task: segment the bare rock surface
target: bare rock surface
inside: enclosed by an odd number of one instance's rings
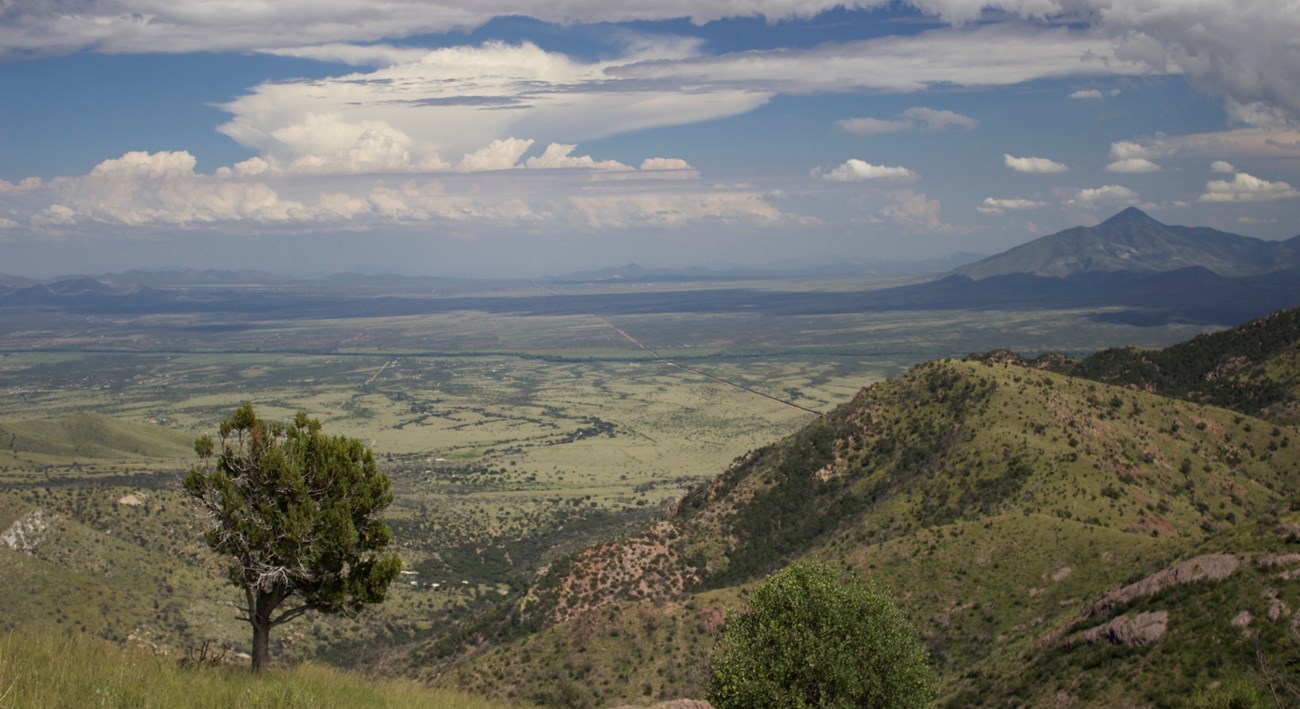
[[[1217,553],[1199,556],[1179,562],[1168,568],[1119,589],[1109,592],[1089,608],[1084,617],[1092,618],[1107,614],[1111,610],[1138,599],[1151,596],[1173,586],[1204,580],[1221,580],[1231,575],[1240,565],[1239,559],[1231,554]]]
[[[1093,644],[1104,641],[1114,644],[1148,647],[1161,641],[1166,633],[1168,622],[1168,613],[1164,611],[1155,611],[1121,616],[1101,625],[1083,632],[1078,637],[1079,641]]]

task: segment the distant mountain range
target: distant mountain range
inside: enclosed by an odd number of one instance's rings
[[[1256,276],[1300,267],[1300,236],[1279,242],[1256,239],[1207,228],[1164,225],[1136,207],[1130,207],[1094,227],[1076,227],[1040,238],[997,255],[955,269],[952,273],[975,280],[1017,274],[1061,278],[1096,272],[1167,272],[1185,269],[1204,269],[1224,277]]]
[[[914,261],[857,261],[820,265],[758,268],[737,266],[707,266],[651,268],[631,263],[622,266],[581,271],[563,275],[543,277],[540,281],[557,283],[580,282],[624,282],[733,280],[759,278],[839,276],[914,276],[944,273],[984,258],[981,254],[959,252],[944,257]]]

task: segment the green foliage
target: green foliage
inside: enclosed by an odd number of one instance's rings
[[[198,438],[194,449],[203,461],[192,468],[183,483],[185,489],[214,520],[215,525],[204,534],[208,545],[216,552],[232,558],[227,568],[228,579],[246,593],[245,619],[253,626],[253,669],[263,669],[268,658],[267,637],[270,629],[309,610],[353,615],[365,605],[381,602],[402,565],[396,555],[384,553],[392,537],[388,526],[379,516],[392,500],[387,476],[378,471],[372,452],[355,438],[323,435],[319,422],[300,411],[290,425],[262,422],[246,404],[220,424],[220,449],[208,435]],[[292,600],[297,603],[275,615],[282,603]]]
[[[842,583],[831,568],[801,561],[777,573],[751,594],[746,612],[729,618],[713,656],[708,700],[721,709],[752,707],[917,707],[928,705],[932,695],[932,680],[924,649],[910,625],[888,597],[874,586]]]

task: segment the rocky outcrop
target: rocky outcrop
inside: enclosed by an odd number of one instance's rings
[[[0,544],[30,555],[34,555],[37,547],[50,523],[52,515],[47,515],[42,509],[36,509],[14,521],[0,536]]]
[[[1085,619],[1107,615],[1113,610],[1140,598],[1152,596],[1170,587],[1202,580],[1218,581],[1226,578],[1236,571],[1241,562],[1234,555],[1223,553],[1215,553],[1196,557],[1179,562],[1168,568],[1106,594],[1085,612]]]
[[[1166,633],[1168,622],[1168,613],[1164,611],[1155,611],[1121,616],[1106,623],[1078,634],[1078,641],[1093,644],[1101,642],[1142,647],[1148,647],[1161,641]]]

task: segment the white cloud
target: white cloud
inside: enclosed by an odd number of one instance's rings
[[[1112,162],[1107,165],[1107,170],[1116,173],[1147,173],[1156,172],[1162,170],[1161,166],[1149,160],[1142,158],[1125,158],[1127,159],[1117,160]]]
[[[1197,199],[1202,202],[1257,202],[1300,197],[1300,192],[1286,182],[1271,182],[1243,172],[1237,172],[1231,180],[1216,180],[1206,183],[1206,192]]]
[[[919,178],[915,172],[907,168],[899,166],[883,166],[875,165],[859,159],[851,159],[829,171],[824,171],[820,168],[813,170],[812,176],[828,181],[839,182],[853,182],[873,180],[913,180]]]
[[[431,174],[335,175],[325,178],[293,172],[259,170],[258,163],[219,169],[210,176],[194,172],[195,158],[187,152],[131,153],[101,163],[84,176],[6,185],[0,192],[0,214],[13,215],[5,231],[32,229],[96,235],[106,226],[128,226],[140,233],[155,233],[161,229],[214,227],[232,235],[273,229],[328,228],[368,229],[445,223],[508,227],[532,224],[567,233],[575,229],[656,227],[700,223],[757,226],[802,219],[784,213],[767,202],[760,191],[746,187],[705,185],[685,160],[653,157],[645,162],[652,168],[642,173],[616,163],[572,155],[573,146],[560,144],[519,165],[532,141],[507,138],[465,156],[456,169]],[[614,180],[592,180],[603,175],[619,177]]]
[[[362,45],[342,43],[330,43],[296,47],[280,48],[261,48],[262,52],[273,55],[293,57],[345,64],[353,66],[367,66],[379,68],[399,64],[419,61],[428,54],[428,50],[416,47],[400,47],[389,44],[370,44]]]
[[[987,197],[976,208],[979,213],[998,215],[1010,210],[1024,210],[1040,208],[1047,205],[1044,201],[1016,198],[997,198]]]
[[[1161,156],[1162,152],[1160,148],[1154,146],[1141,144],[1133,141],[1119,141],[1111,144],[1110,151],[1110,156],[1114,161],[1137,160],[1145,160]]]
[[[578,146],[571,144],[551,143],[541,156],[532,157],[525,161],[525,166],[529,168],[575,168],[595,170],[630,170],[630,166],[611,160],[597,161],[589,156],[574,156],[570,154]]]
[[[1235,166],[1228,162],[1220,160],[1216,160],[1211,165],[1211,169],[1213,172],[1220,173],[1232,174],[1236,172]]]
[[[914,92],[940,85],[975,87],[1005,86],[1043,78],[1072,76],[1147,75],[1153,71],[1149,65],[1116,57],[1114,41],[1085,30],[1004,23],[956,29],[936,29],[909,36],[892,36],[841,43],[829,43],[813,48],[737,52],[718,56],[694,56],[677,60],[631,63],[609,69],[612,76],[698,87],[746,87],[752,91],[798,94],[868,90]]]
[[[1101,91],[1097,89],[1090,89],[1086,90],[1078,90],[1070,93],[1068,98],[1080,100],[1098,100],[1103,98],[1103,95]]]
[[[1118,185],[1107,185],[1097,188],[1088,188],[1079,190],[1071,202],[1087,206],[1105,203],[1127,203],[1136,202],[1138,198],[1137,193],[1127,187]]]
[[[671,158],[655,157],[646,159],[640,164],[640,169],[644,171],[653,171],[662,170],[666,171],[681,170],[692,170],[694,169],[686,160],[678,158]]]
[[[939,110],[922,107],[912,107],[901,112],[898,119],[884,120],[868,117],[840,120],[835,123],[840,129],[851,134],[864,135],[909,131],[915,129],[931,132],[941,132],[953,130],[972,130],[977,124],[976,119],[948,110]]]
[[[504,170],[514,168],[525,152],[530,148],[534,141],[530,139],[507,138],[495,140],[479,150],[465,154],[456,167],[457,170],[470,172],[496,170]]]
[[[930,132],[938,132],[950,130],[972,130],[977,124],[976,119],[948,110],[939,110],[922,107],[912,107],[899,114],[904,118],[920,126],[922,130]]]
[[[955,230],[952,226],[943,222],[939,216],[941,205],[939,199],[930,199],[925,194],[908,190],[901,190],[890,193],[890,204],[880,209],[879,213],[883,216],[911,229],[933,232],[949,232]]]
[[[1300,158],[1300,130],[1282,129],[1237,129],[1228,131],[1172,136],[1163,135],[1124,144],[1133,146],[1136,151],[1131,157],[1145,157],[1151,159],[1166,157],[1207,157],[1212,159],[1261,157],[1276,158]],[[1112,149],[1112,157],[1117,157]]]
[[[185,226],[224,222],[283,223],[306,217],[308,210],[299,202],[282,198],[275,190],[263,183],[201,175],[194,172],[195,158],[185,151],[148,153],[138,151],[100,162],[83,178],[57,178],[44,187],[52,203],[32,216],[34,225],[69,225],[100,222],[130,226],[155,225]]]
[[[258,154],[276,169],[348,173],[363,171],[419,171],[444,168],[448,162],[514,137],[564,145],[639,129],[697,122],[746,112],[766,102],[772,95],[725,86],[680,92],[675,85],[616,80],[607,73],[619,64],[677,59],[692,46],[672,38],[639,43],[632,55],[587,63],[525,43],[514,45],[498,42],[425,51],[419,58],[374,70],[318,79],[264,83],[221,107],[233,115],[218,130]]]
[[[1018,157],[1008,154],[1004,154],[1004,162],[1006,166],[1018,172],[1031,173],[1059,173],[1068,171],[1068,167],[1061,163],[1046,158],[1036,157]]]
[[[1186,0],[911,0],[912,4],[954,23],[975,20],[984,9],[999,10],[1026,18],[1057,18],[1089,23],[1094,29],[1118,40],[1117,56],[1126,60],[1143,62],[1159,70],[1180,71],[1194,87],[1211,94],[1224,96],[1230,110],[1249,125],[1263,126],[1282,115],[1292,124],[1300,120],[1300,52],[1295,51],[1295,38],[1300,36],[1300,13],[1292,0],[1257,0],[1250,2],[1190,2]],[[1243,108],[1254,105],[1264,110]]]
[[[574,223],[589,229],[663,227],[670,227],[693,222],[708,222],[757,226],[776,223],[784,219],[785,215],[768,203],[759,192],[719,192],[694,194],[678,193],[646,192],[625,194],[587,194],[571,196],[567,206],[572,210]]]
[[[158,52],[286,50],[359,64],[374,64],[397,51],[388,47],[343,49],[335,45],[476,28],[499,16],[525,16],[557,24],[597,23],[688,18],[697,23],[735,16],[762,16],[770,21],[810,17],[833,8],[864,9],[886,6],[886,0],[759,0],[739,4],[731,0],[672,0],[636,4],[590,0],[549,3],[518,0],[387,0],[380,11],[362,0],[303,3],[228,0],[216,12],[206,0],[86,0],[79,2],[10,0],[0,32],[0,53],[97,51],[106,52]],[[1042,71],[1061,77],[1059,59],[1067,59],[1072,74],[1124,72],[1139,64],[1158,72],[1182,72],[1196,88],[1224,97],[1235,106],[1262,106],[1265,110],[1242,111],[1242,119],[1256,122],[1276,110],[1293,123],[1300,115],[1300,56],[1293,44],[1300,31],[1300,14],[1291,0],[1254,0],[1250,2],[1190,2],[1186,0],[907,0],[912,5],[960,27],[971,38],[987,31],[1028,33],[1022,26],[1006,20],[1018,18],[1045,25],[1044,20],[1089,26],[1088,31],[1051,28],[1062,36],[1089,36],[1095,45],[1090,54],[1068,41],[1044,63],[1039,48],[1020,47],[1018,41],[981,42],[982,51],[963,50],[971,74],[987,73],[995,83],[1008,83],[1008,76]],[[858,72],[865,76],[880,73],[872,69],[898,69],[906,80],[953,61],[953,54],[918,52],[913,66],[893,61],[902,50],[883,42],[883,63]],[[926,42],[908,38],[897,44],[915,47]],[[829,74],[840,74],[840,67],[827,63]],[[968,84],[958,71],[953,83]],[[1093,71],[1078,69],[1083,58]],[[922,77],[921,84],[944,80]],[[1019,54],[1019,68],[1009,58]]]
[[[838,120],[835,124],[845,132],[856,135],[869,135],[900,132],[911,130],[913,126],[910,121],[902,120],[885,120],[868,117]]]

